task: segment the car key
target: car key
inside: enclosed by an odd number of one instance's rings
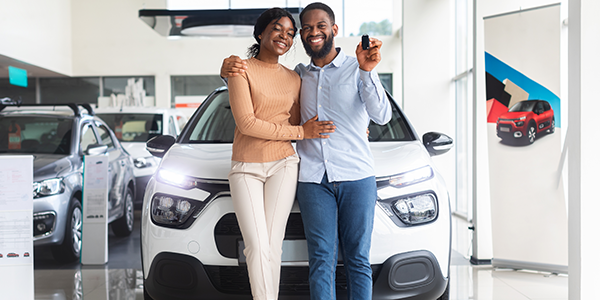
[[[362,38],[362,49],[365,50],[369,49],[370,39],[369,40],[369,35],[363,35]]]

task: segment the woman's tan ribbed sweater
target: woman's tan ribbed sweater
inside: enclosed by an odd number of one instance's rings
[[[302,126],[292,126],[299,124],[300,116],[299,99],[301,80],[297,73],[279,64],[266,63],[255,58],[251,58],[247,60],[248,70],[239,76],[230,77],[228,81],[231,108],[236,124],[233,146],[232,160],[244,162],[268,162],[282,159],[295,153],[290,140],[300,140],[304,138],[304,132]]]

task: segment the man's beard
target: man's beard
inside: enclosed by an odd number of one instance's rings
[[[325,36],[325,40],[323,45],[321,49],[317,51],[313,51],[308,42],[303,39],[302,38],[302,43],[307,55],[313,59],[320,59],[325,57],[331,50],[333,46],[333,34],[329,36]]]

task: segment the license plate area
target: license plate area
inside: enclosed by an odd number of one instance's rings
[[[500,127],[500,131],[505,132],[510,132],[510,129],[506,127]]]
[[[308,264],[308,258],[307,245],[306,240],[284,240],[282,247],[282,265],[291,264],[303,263]],[[245,247],[243,240],[238,240],[238,263],[241,265],[246,263],[246,258],[243,251]]]

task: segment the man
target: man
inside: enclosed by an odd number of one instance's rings
[[[391,119],[391,108],[374,67],[381,61],[381,41],[371,38],[369,49],[363,50],[360,43],[356,50],[356,58],[346,56],[342,49],[334,47],[334,37],[338,32],[333,11],[323,3],[315,2],[307,6],[300,14],[301,28],[300,33],[303,45],[311,60],[309,65],[300,64],[294,69],[302,78],[300,106],[301,110],[301,125],[317,114],[320,120],[332,120],[337,130],[327,139],[302,140],[297,142],[297,151],[301,159],[297,196],[302,216],[308,247],[310,273],[309,277],[311,299],[336,299],[335,274],[338,255],[338,241],[347,274],[349,299],[372,299],[372,272],[369,261],[375,202],[377,197],[373,160],[365,130],[371,120],[379,124],[386,124]],[[221,72],[222,77],[234,76],[244,71],[245,66],[238,57],[232,56],[224,60]]]

